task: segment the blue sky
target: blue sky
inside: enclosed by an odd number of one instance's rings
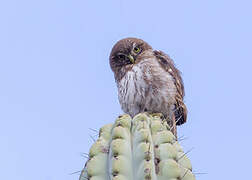
[[[222,0],[202,1],[197,0],[185,1],[140,1],[127,0],[91,1],[39,0],[35,1],[27,0],[9,0],[0,2],[0,145],[0,179],[10,180],[14,179],[25,180],[69,180],[78,179],[78,174],[70,175],[70,173],[81,170],[86,160],[79,155],[83,152],[87,152],[93,142],[89,135],[96,134],[88,128],[98,129],[105,124],[113,122],[118,115],[122,113],[117,98],[117,91],[113,76],[108,63],[108,57],[113,44],[118,40],[125,37],[136,37],[144,39],[156,49],[163,50],[173,58],[177,66],[182,72],[186,90],[185,100],[189,110],[188,123],[178,128],[179,134],[189,138],[182,142],[185,151],[195,147],[188,155],[193,165],[194,172],[208,173],[204,175],[197,175],[197,180],[228,179],[249,179],[252,159],[251,129],[252,125],[251,114],[251,76],[252,14],[251,10],[252,2],[243,0],[239,1]]]

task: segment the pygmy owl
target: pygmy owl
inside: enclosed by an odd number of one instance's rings
[[[176,136],[176,125],[180,125],[186,122],[187,116],[187,110],[183,101],[184,95],[184,87],[180,72],[175,66],[173,60],[167,55],[161,51],[153,50],[151,46],[143,40],[135,38],[126,38],[117,42],[112,49],[109,59],[111,68],[114,73],[114,76],[117,84],[119,101],[122,109],[125,113],[130,114],[132,117],[141,112],[158,113],[162,113],[170,121],[168,122],[172,127],[172,131]]]

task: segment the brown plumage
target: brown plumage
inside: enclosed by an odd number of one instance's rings
[[[186,122],[187,116],[187,110],[183,101],[184,95],[184,85],[179,71],[175,66],[172,59],[167,55],[160,51],[153,50],[151,46],[142,40],[135,38],[126,38],[117,42],[112,49],[110,56],[110,65],[115,77],[118,89],[118,95],[121,106],[124,112],[129,114],[132,116],[145,111],[152,113],[162,113],[169,119],[168,121],[173,128],[173,132],[176,136],[176,125],[180,125]]]

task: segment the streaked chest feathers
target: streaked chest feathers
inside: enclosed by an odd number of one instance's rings
[[[117,83],[118,87],[118,94],[120,103],[122,108],[124,112],[134,116],[138,113],[146,111],[154,113],[156,112],[160,112],[167,115],[171,112],[174,107],[176,91],[176,88],[172,76],[164,70],[153,56],[142,60],[138,63],[133,65],[132,69],[127,72],[121,80]]]

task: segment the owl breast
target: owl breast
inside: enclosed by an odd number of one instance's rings
[[[162,68],[158,62],[155,58],[155,56],[151,56],[142,60],[136,64],[134,64],[131,70],[130,69],[118,83],[117,81],[119,101],[124,112],[133,116],[141,112],[147,111],[153,113],[160,112],[166,115],[172,112],[175,102],[176,88],[172,76]]]

